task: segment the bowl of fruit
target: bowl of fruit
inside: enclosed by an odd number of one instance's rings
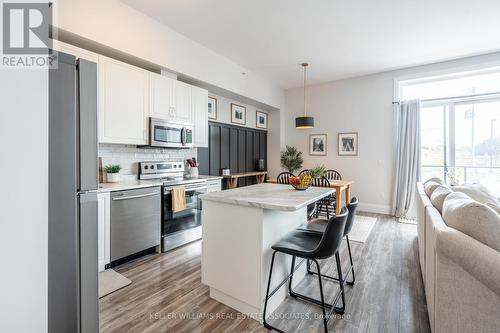
[[[292,176],[289,181],[290,185],[292,185],[295,190],[306,190],[310,186],[312,178],[310,174],[306,173],[299,176]]]

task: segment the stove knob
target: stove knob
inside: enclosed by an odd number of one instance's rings
[[[147,165],[143,168],[146,170],[148,170],[149,167]]]
[[[149,168],[154,169],[155,168],[154,165],[150,165],[152,166]]]

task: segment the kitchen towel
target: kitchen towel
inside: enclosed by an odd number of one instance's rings
[[[186,205],[185,188],[184,186],[177,186],[172,188],[172,209],[174,213],[181,211],[185,209],[186,209]]]

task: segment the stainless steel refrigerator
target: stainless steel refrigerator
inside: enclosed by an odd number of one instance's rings
[[[49,70],[49,184],[48,263],[48,332],[99,332],[98,320],[97,203],[98,174],[97,139],[97,64],[62,53],[58,53],[58,68]]]

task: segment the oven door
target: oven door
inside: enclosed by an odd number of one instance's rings
[[[184,129],[182,125],[181,125],[152,118],[150,118],[150,146],[155,147],[184,147],[185,136]]]
[[[206,186],[204,183],[203,185],[191,186],[192,187],[186,186],[186,209],[174,213],[172,209],[172,195],[170,190],[164,190],[163,199],[163,212],[162,235],[172,234],[201,226],[201,200],[198,196],[206,192]]]

